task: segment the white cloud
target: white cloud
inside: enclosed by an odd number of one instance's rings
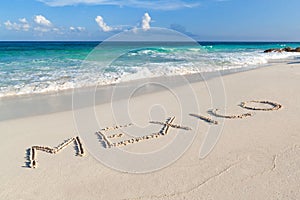
[[[75,32],[82,32],[86,30],[85,27],[79,27],[81,26],[75,27],[71,26],[69,29],[70,31]]]
[[[101,16],[97,16],[95,19],[96,22],[101,29],[102,31],[107,32],[114,30],[116,30],[115,28],[111,27],[106,24]]]
[[[174,10],[184,8],[190,8],[199,6],[199,1],[195,0],[191,1],[192,0],[155,0],[157,1],[149,0],[36,0],[42,2],[50,6],[66,6],[82,4],[93,5],[109,5],[122,6],[135,7],[151,9],[164,10]]]
[[[28,23],[26,19],[27,18],[21,18],[18,20],[22,23]]]
[[[34,27],[35,32],[36,31],[43,32],[48,32],[52,29],[50,29],[46,27],[42,27],[38,26],[39,27]]]
[[[52,30],[56,32],[59,32],[61,30],[58,28],[54,27]]]
[[[33,29],[35,31],[41,32],[43,33],[53,31],[58,32],[59,30],[58,28],[53,26],[52,22],[42,15],[35,15],[33,21],[34,19],[34,21],[36,25]]]
[[[52,23],[47,19],[45,17],[41,15],[36,15],[34,18],[34,22],[39,25],[41,26],[45,26],[48,27],[52,26]]]
[[[5,22],[4,23],[4,24],[8,30],[10,30],[17,29],[18,31],[18,28],[16,23],[14,23],[14,24],[10,22],[10,20],[9,20]]]
[[[150,25],[151,19],[150,15],[147,13],[145,13],[142,20],[142,29],[146,31],[146,30],[150,29]]]
[[[63,34],[62,30],[60,28],[56,27],[47,27],[41,26],[37,26],[33,28],[34,31],[42,33],[40,34],[43,35],[43,33],[51,32],[54,33]]]
[[[97,16],[95,19],[96,22],[100,28],[103,32],[120,31],[124,30],[125,31],[131,29],[133,29],[135,33],[136,32],[139,25],[144,31],[145,31],[149,30],[151,27],[150,25],[151,21],[152,21],[150,16],[149,13],[145,12],[143,16],[140,24],[136,26],[123,25],[111,26],[107,25],[104,21],[104,20],[102,16]],[[72,26],[71,25],[70,30],[73,31],[79,30],[78,27],[76,28]]]
[[[85,31],[87,29],[84,27],[79,27],[81,26],[77,27],[77,30],[80,31]]]
[[[4,23],[4,24],[6,28],[6,29],[10,30],[25,31],[29,31],[30,27],[30,26],[27,21],[26,18],[21,18],[20,17],[19,22],[20,23],[12,22],[9,20],[5,22]]]

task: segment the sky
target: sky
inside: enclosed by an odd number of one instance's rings
[[[15,40],[36,40],[97,41],[104,40],[119,32],[137,28],[141,28],[146,31],[152,27],[157,27],[170,28],[183,33],[199,41],[300,41],[300,0],[294,0],[192,0],[76,0],[1,0],[0,7],[0,41]]]

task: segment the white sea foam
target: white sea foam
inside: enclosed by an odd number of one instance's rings
[[[47,66],[48,60],[34,60],[33,62],[44,65],[41,67],[27,67],[24,69],[14,68],[19,62],[12,62],[6,65],[10,68],[11,72],[4,71],[0,71],[0,97],[15,96],[22,95],[57,92],[69,89],[100,85],[106,85],[120,82],[152,77],[176,75],[182,75],[194,73],[214,71],[252,67],[256,67],[267,63],[273,59],[281,59],[293,56],[299,56],[300,54],[284,52],[282,53],[263,53],[259,50],[243,51],[217,51],[206,51],[201,48],[175,49],[174,48],[161,48],[157,49],[146,49],[130,52],[124,57],[107,67],[99,67],[100,62],[90,61],[85,61],[83,66],[78,65],[79,61],[73,61],[78,63],[73,65],[64,67],[56,66]]]

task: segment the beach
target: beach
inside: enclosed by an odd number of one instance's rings
[[[110,0],[26,0],[3,0],[0,9],[0,150],[1,154],[0,177],[0,200],[249,200],[300,199],[300,43],[299,13],[300,1],[274,1],[192,0]]]
[[[98,148],[102,148],[100,139],[95,136],[94,142],[100,145],[94,148],[86,144],[86,139],[82,136],[82,142],[85,152],[85,156],[76,156],[76,149],[73,144],[53,155],[43,152],[37,152],[38,168],[31,168],[26,157],[28,148],[34,145],[40,145],[54,147],[66,140],[78,135],[83,136],[82,129],[90,134],[94,134],[96,130],[88,116],[84,116],[85,110],[84,106],[78,108],[80,112],[80,126],[74,117],[74,111],[68,98],[63,101],[69,105],[60,111],[50,112],[46,111],[16,118],[12,115],[8,119],[0,121],[0,129],[1,135],[0,148],[2,155],[0,170],[0,199],[144,199],[300,199],[300,170],[300,127],[299,123],[300,113],[300,96],[299,92],[300,74],[300,63],[292,61],[286,62],[275,62],[267,66],[211,78],[205,81],[197,81],[172,87],[172,92],[179,98],[180,102],[171,98],[170,90],[151,91],[146,93],[131,97],[129,104],[128,99],[116,98],[112,112],[111,102],[101,102],[93,108],[101,124],[101,128],[132,123],[140,128],[131,130],[133,135],[145,134],[160,129],[159,125],[142,128],[152,120],[165,121],[166,117],[176,116],[174,123],[192,128],[188,130],[169,128],[168,136],[118,147],[133,152],[137,149],[143,153],[151,151],[155,151],[156,145],[164,145],[178,137],[184,137],[194,136],[191,143],[187,145],[183,152],[179,152],[180,156],[174,155],[174,160],[160,169],[145,173],[134,173],[124,170],[116,170],[98,161],[89,151],[94,152]],[[229,119],[210,115],[209,110],[213,109],[210,94],[207,90],[207,86],[213,86],[221,81],[224,87],[226,114],[241,114],[251,112],[252,116],[243,118]],[[242,101],[261,100],[279,103],[282,107],[278,110],[266,111],[244,109],[239,106]],[[220,127],[220,136],[212,150],[203,158],[199,158],[199,152],[201,147],[212,127]],[[219,121],[217,125],[205,122],[189,114],[201,114]],[[126,118],[123,106],[128,102],[131,119]],[[26,109],[16,103],[10,111],[18,113],[18,109]],[[27,111],[35,108],[29,101]],[[168,154],[161,157],[162,161],[169,158]],[[160,109],[159,105],[164,105],[164,109]]]

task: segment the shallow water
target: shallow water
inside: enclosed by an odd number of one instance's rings
[[[149,45],[133,45],[131,50],[116,59],[108,65],[98,60],[94,61],[88,57],[90,53],[95,54],[99,42],[0,42],[0,97],[16,96],[28,94],[51,93],[74,88],[78,88],[96,85],[105,85],[118,82],[153,77],[176,75],[181,75],[202,72],[220,71],[231,69],[240,69],[257,67],[265,64],[272,59],[279,59],[291,57],[299,58],[299,54],[295,53],[273,53],[266,54],[262,51],[269,48],[282,48],[288,46],[295,47],[300,46],[300,43],[246,43],[238,42],[232,43],[226,42],[199,42],[199,45],[180,44],[180,45],[158,43]],[[101,51],[97,52],[103,59],[108,59],[117,52],[126,49],[130,49],[132,43],[115,44]]]

